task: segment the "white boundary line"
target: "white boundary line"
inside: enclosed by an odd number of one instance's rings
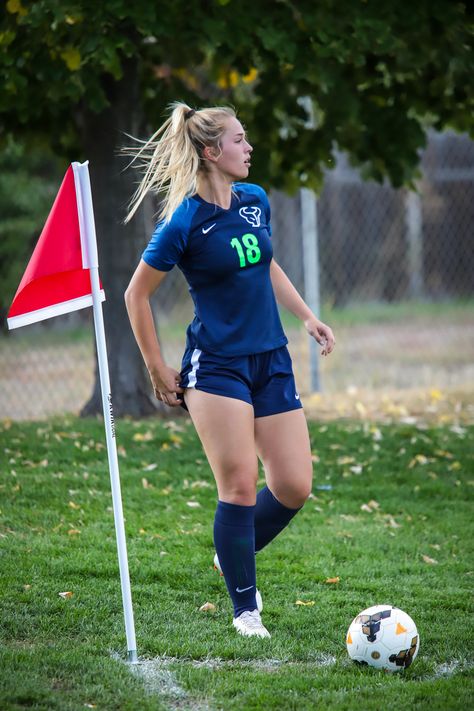
[[[259,671],[270,673],[287,668],[296,667],[310,669],[321,669],[331,667],[337,663],[337,658],[332,655],[320,655],[312,660],[302,660],[256,659],[252,660],[238,659],[227,660],[209,657],[201,660],[164,656],[148,659],[140,658],[137,664],[127,664],[132,674],[142,679],[147,692],[160,696],[170,704],[170,711],[186,708],[186,711],[209,711],[209,706],[206,700],[195,700],[179,685],[173,672],[168,667],[175,664],[190,665],[195,668],[202,668],[214,670],[224,669],[233,670],[250,668]],[[416,677],[416,681],[434,681],[441,678],[448,678],[454,675],[474,668],[474,661],[454,659],[443,663],[436,665],[433,671]],[[118,661],[126,663],[116,652],[112,652],[111,656]],[[345,661],[347,666],[352,665],[352,661],[346,657]]]

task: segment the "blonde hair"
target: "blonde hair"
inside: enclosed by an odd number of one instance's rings
[[[205,146],[219,148],[226,122],[231,117],[235,117],[235,111],[228,107],[214,107],[194,111],[184,103],[174,102],[168,106],[170,116],[148,141],[135,140],[143,145],[140,149],[129,147],[122,148],[121,153],[134,156],[129,165],[144,171],[143,177],[128,205],[129,210],[125,220],[125,224],[132,218],[148,192],[152,192],[162,198],[162,203],[158,218],[168,223],[173,213],[183,200],[196,192],[198,171],[206,170],[206,164],[202,156]]]

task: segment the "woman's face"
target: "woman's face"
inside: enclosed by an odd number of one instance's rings
[[[218,156],[215,163],[217,169],[232,181],[239,179],[247,178],[249,172],[251,153],[253,149],[246,139],[245,131],[236,117],[230,117],[226,123],[226,127],[220,141],[220,151],[216,155]]]

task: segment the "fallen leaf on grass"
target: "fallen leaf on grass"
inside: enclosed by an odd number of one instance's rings
[[[440,449],[436,449],[434,452],[435,455],[439,457],[445,457],[443,458],[453,459],[454,455],[450,452],[445,450]]]
[[[145,431],[147,432],[143,433],[138,432],[133,435],[132,439],[137,442],[150,441],[153,439],[153,433],[150,431]]]
[[[338,577],[327,578],[325,581],[326,584],[336,584],[340,582],[340,577],[336,576]]]
[[[381,441],[383,437],[381,431],[376,427],[371,427],[370,430],[371,433],[374,441]]]
[[[438,561],[426,555],[422,554],[422,557],[425,563],[433,565],[438,564]]]
[[[195,501],[187,501],[187,506],[191,508],[197,508],[201,506],[199,502]]]
[[[353,463],[356,460],[352,457],[348,456],[342,456],[337,458],[337,464],[340,465],[344,465]]]
[[[422,465],[426,465],[429,461],[429,460],[426,456],[421,454],[417,454],[410,462],[408,465],[409,470],[418,464]]]
[[[213,604],[209,602],[207,602],[203,604],[199,609],[200,612],[213,611],[217,610],[216,609],[216,606]]]
[[[77,529],[71,528],[73,529],[69,529],[67,533],[72,536],[72,535],[76,535],[81,533],[81,531]]]
[[[156,469],[158,465],[157,463],[151,463],[151,464],[144,466],[142,470],[147,472]]]
[[[142,478],[142,485],[144,489],[150,489],[154,488],[152,484],[150,484],[146,478]]]
[[[71,591],[67,591],[65,592],[59,592],[58,595],[64,599],[67,599],[72,597],[73,596],[73,592]]]
[[[371,513],[378,509],[380,505],[379,504],[378,502],[374,500],[370,500],[367,504],[362,504],[360,508],[364,511],[367,512]]]
[[[23,589],[26,591],[31,589],[31,584],[25,584],[24,586],[23,584]]]
[[[297,600],[295,603],[295,605],[302,606],[313,606],[315,605],[315,601],[305,601]]]
[[[197,480],[191,483],[191,489],[204,488],[210,488],[211,484],[207,481],[203,480]]]
[[[163,423],[163,427],[171,430],[177,432],[184,432],[185,428],[177,423],[173,420],[166,421],[168,422]]]
[[[72,501],[69,501],[68,506],[72,509],[77,510],[81,508],[80,505],[79,505]]]

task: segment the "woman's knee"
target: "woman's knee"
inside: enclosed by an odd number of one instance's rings
[[[274,493],[277,499],[285,506],[289,508],[301,508],[310,496],[312,489],[312,477],[310,476],[297,480],[290,480],[276,485]]]
[[[256,500],[256,491],[258,471],[247,470],[243,471],[237,468],[229,468],[226,472],[216,476],[219,499],[226,502],[241,505],[254,505]]]

